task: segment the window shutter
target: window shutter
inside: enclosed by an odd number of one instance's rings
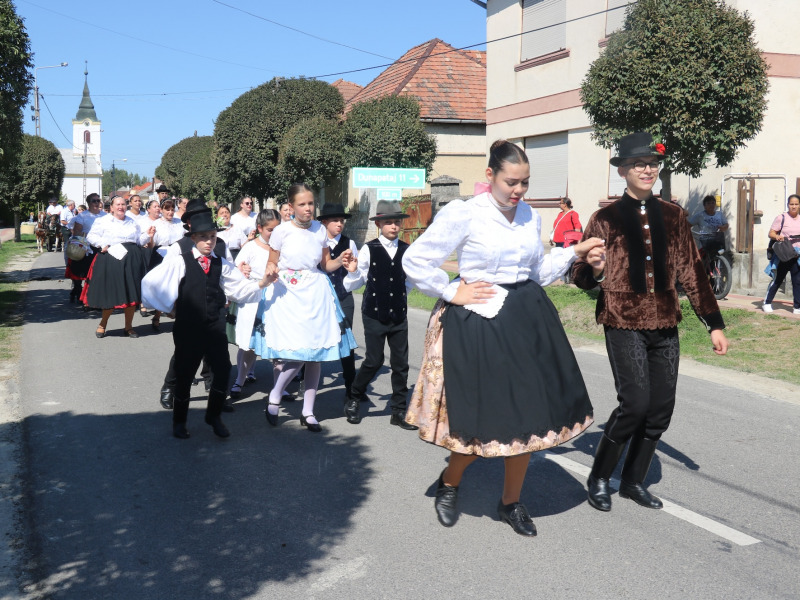
[[[623,8],[619,8],[636,2],[636,0],[608,0],[608,5],[607,7],[610,12],[606,12],[606,29],[605,33],[606,37],[623,27],[627,10]],[[611,10],[616,8],[618,10]]]
[[[521,45],[521,62],[566,48],[566,0],[524,0],[522,24],[523,30]],[[539,29],[549,25],[555,25],[532,33],[523,33],[535,29]]]
[[[525,139],[525,151],[530,163],[531,176],[529,189],[526,197],[538,199],[566,197],[568,180],[568,132],[559,132]]]

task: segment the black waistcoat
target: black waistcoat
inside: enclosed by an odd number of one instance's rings
[[[185,263],[186,273],[179,286],[178,298],[176,302],[176,329],[192,330],[217,326],[225,326],[223,311],[226,303],[226,297],[220,285],[222,262],[219,257],[211,257],[209,273],[205,274],[193,252],[189,251],[182,254]]]
[[[347,271],[343,266],[333,272],[327,273],[335,289],[337,296],[340,301],[349,295],[350,293],[345,290],[343,283],[344,278],[347,274]],[[350,247],[350,240],[346,236],[342,234],[338,243],[330,252],[331,259],[335,259]]]
[[[405,320],[407,311],[406,288],[406,277],[402,267],[402,256],[409,245],[401,240],[398,241],[398,248],[394,258],[391,258],[379,240],[375,239],[367,243],[370,254],[370,262],[362,304],[362,314],[385,323],[391,322],[399,323]]]

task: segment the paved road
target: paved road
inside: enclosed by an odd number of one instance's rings
[[[495,460],[478,461],[467,473],[462,485],[460,522],[449,530],[436,522],[431,494],[447,453],[418,440],[415,434],[388,425],[389,374],[384,370],[372,389],[374,404],[360,426],[349,425],[341,415],[342,389],[329,364],[316,406],[325,432],[316,436],[299,427],[300,403],[286,403],[277,429],[265,424],[262,399],[271,382],[267,362],[258,362],[258,382],[225,418],[233,437],[219,441],[202,421],[202,409],[196,404],[189,414],[190,441],[171,438],[170,414],[157,405],[159,385],[172,350],[169,324],[156,336],[138,315],[134,322],[142,336],[137,341],[122,337],[122,315],[113,315],[106,339],[93,337],[97,318],[67,305],[69,283],[56,280],[60,256],[44,255],[37,261],[27,296],[21,389],[28,525],[26,582],[31,593],[69,599],[254,598],[528,598],[537,596],[611,598],[798,598],[800,546],[800,502],[798,498],[800,405],[762,395],[756,382],[736,388],[683,375],[673,424],[654,459],[649,480],[652,490],[667,501],[668,511],[649,511],[615,495],[612,513],[594,511],[585,503],[585,475],[603,423],[615,403],[611,376],[604,355],[578,349],[577,356],[599,418],[588,433],[556,451],[534,455],[523,495],[540,533],[534,540],[517,536],[493,515],[502,485],[502,462]],[[427,314],[415,310],[410,314],[412,382],[416,377]]]

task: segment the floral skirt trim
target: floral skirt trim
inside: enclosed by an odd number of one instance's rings
[[[532,436],[527,439],[516,439],[509,443],[501,443],[494,440],[484,441],[475,439],[465,440],[450,434],[444,385],[444,374],[442,354],[442,329],[440,318],[446,304],[440,299],[434,307],[426,333],[422,364],[406,416],[406,421],[419,427],[419,436],[422,440],[442,447],[453,452],[484,457],[497,457],[512,456],[544,450],[562,444],[579,435],[593,423],[593,417],[587,416],[583,422],[576,423],[571,427],[564,427],[559,431],[550,431],[544,436]]]

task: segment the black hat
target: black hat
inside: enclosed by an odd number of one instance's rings
[[[189,217],[197,213],[206,211],[211,213],[211,209],[201,200],[197,199],[190,199],[187,203],[186,208],[184,212],[181,216],[181,220],[186,223]]]
[[[610,159],[611,166],[618,166],[625,160],[631,158],[639,158],[654,157],[662,160],[665,156],[665,148],[663,144],[654,144],[653,139],[651,134],[647,132],[638,132],[624,136],[620,141],[618,148],[618,155]]]
[[[322,207],[320,213],[317,218],[320,220],[328,218],[341,218],[348,219],[352,216],[348,213],[346,213],[342,204],[325,203]]]
[[[162,183],[157,187],[155,191],[156,193],[160,193],[164,192],[165,193],[170,193],[170,190]]]
[[[210,208],[209,210],[197,212],[190,216],[187,225],[183,226],[189,230],[184,235],[188,237],[195,233],[201,233],[211,231],[217,231],[217,225],[212,216]]]
[[[402,212],[401,203],[397,201],[379,200],[377,204],[375,216],[370,218],[370,220],[374,221],[386,219],[402,219],[409,218],[409,215]]]

